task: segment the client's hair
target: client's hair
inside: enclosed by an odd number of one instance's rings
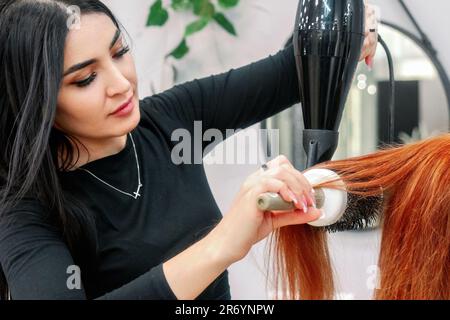
[[[450,299],[450,133],[411,144],[382,150],[372,154],[340,161],[332,161],[316,166],[329,169],[338,173],[344,181],[348,192],[366,197],[384,195],[383,210],[381,218],[382,236],[379,260],[379,286],[374,293],[374,299]],[[326,238],[326,231],[322,228],[316,228],[309,225],[286,226],[274,233],[275,272],[277,292],[282,291],[282,299],[331,299],[334,295],[333,276]],[[338,188],[331,182],[325,182],[318,187]]]

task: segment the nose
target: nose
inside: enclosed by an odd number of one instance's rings
[[[130,82],[116,65],[112,64],[110,68],[109,76],[109,80],[107,88],[107,94],[109,97],[113,97],[116,95],[122,95],[127,93],[131,91],[132,86]]]

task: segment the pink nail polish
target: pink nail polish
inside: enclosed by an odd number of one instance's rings
[[[368,70],[371,71],[372,71],[373,67],[373,58],[371,57],[366,57],[366,63],[368,67]]]

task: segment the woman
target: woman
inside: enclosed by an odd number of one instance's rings
[[[372,154],[349,159],[325,163],[317,166],[336,171],[345,182],[347,191],[361,196],[359,204],[372,197],[384,198],[382,209],[356,215],[358,219],[345,218],[345,225],[340,222],[330,228],[337,230],[350,227],[356,229],[377,218],[377,211],[382,211],[382,236],[378,267],[379,271],[379,284],[374,293],[375,299],[407,299],[446,300],[450,298],[450,134],[445,134],[415,143],[379,151]],[[334,287],[331,264],[328,253],[325,230],[306,225],[286,227],[274,233],[276,246],[276,278],[281,279],[284,293],[291,298],[318,299],[329,299],[334,297]],[[333,181],[327,181],[317,187],[337,188]]]
[[[278,158],[268,164],[271,169],[258,171],[246,180],[229,211],[223,219],[209,188],[202,165],[174,164],[170,155],[174,145],[170,135],[180,127],[193,133],[195,121],[202,121],[203,130],[214,128],[222,130],[247,127],[277,113],[299,101],[292,47],[274,56],[234,71],[180,85],[163,93],[139,100],[135,67],[118,23],[109,9],[97,0],[2,1],[0,9],[0,93],[0,135],[2,182],[0,232],[0,260],[4,275],[2,290],[3,298],[9,291],[12,299],[230,299],[226,268],[244,257],[253,245],[281,226],[306,223],[320,217],[310,194],[311,187],[302,175],[285,158]],[[281,215],[261,212],[254,206],[257,195],[266,191],[278,192],[286,199],[297,202],[297,210]],[[361,59],[374,56],[376,34],[368,34]],[[68,28],[72,4],[81,10],[80,28]]]

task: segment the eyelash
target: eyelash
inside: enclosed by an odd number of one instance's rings
[[[98,73],[94,72],[88,77],[88,78],[74,83],[77,85],[77,86],[82,88],[87,86],[92,83],[95,79]],[[121,59],[124,55],[130,51],[130,47],[128,46],[127,46],[123,48],[112,57],[116,59]]]
[[[130,51],[130,47],[128,46],[124,47],[119,51],[119,52],[114,55],[114,58],[120,59],[122,57],[127,53]]]

